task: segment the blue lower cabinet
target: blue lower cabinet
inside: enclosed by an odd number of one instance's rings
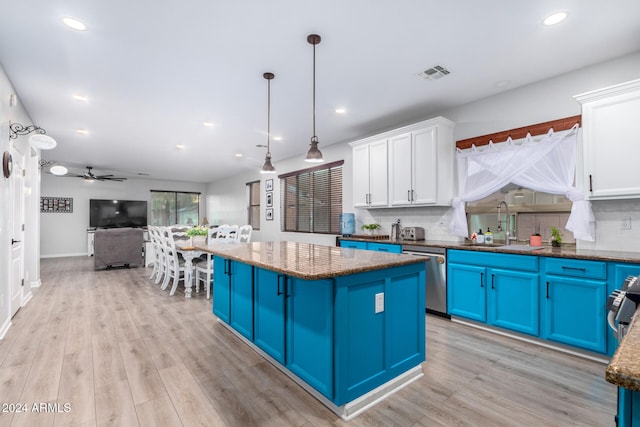
[[[394,253],[402,253],[402,245],[381,243],[367,242],[367,249],[376,251]]]
[[[486,280],[487,268],[479,266],[449,263],[447,279],[448,283],[448,300],[449,314],[463,317],[480,322],[486,322],[487,318],[486,309]]]
[[[240,333],[249,339],[253,340],[253,267],[247,264],[242,263],[219,257],[214,257],[214,273],[213,312],[222,320],[230,325]]]
[[[286,324],[286,367],[323,395],[333,401],[333,394],[333,325],[333,280],[325,280],[309,281],[289,276],[288,281],[286,311],[287,315]]]
[[[254,343],[273,358],[282,364],[285,364],[285,308],[286,276],[272,271],[259,268],[255,268],[255,276],[254,293],[255,297],[254,312],[255,323],[254,324]]]
[[[606,353],[606,289],[607,285],[605,281],[560,276],[546,275],[541,291],[544,298],[543,331],[543,338],[597,352]]]
[[[348,240],[340,240],[340,247],[345,248],[363,249],[367,249],[367,242],[356,241]]]
[[[535,336],[539,336],[539,295],[538,274],[526,272],[500,269],[491,269],[487,278],[488,300],[488,323],[492,325]]]
[[[374,271],[336,278],[335,312],[335,390],[334,403],[340,405],[353,400],[398,376],[402,373],[422,363],[425,359],[425,286],[425,276],[424,263],[384,270],[384,275]]]
[[[615,425],[618,427],[640,427],[640,392],[618,387],[618,397],[617,422]]]
[[[213,313],[219,318],[228,324],[230,323],[231,285],[230,276],[228,271],[231,260],[215,256],[213,260],[214,272],[213,301]]]

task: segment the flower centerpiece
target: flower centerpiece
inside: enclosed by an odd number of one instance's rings
[[[186,235],[191,238],[191,244],[193,247],[194,240],[199,243],[206,244],[206,238],[208,234],[208,228],[205,226],[195,226],[186,231]]]

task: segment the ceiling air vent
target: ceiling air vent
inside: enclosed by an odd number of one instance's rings
[[[451,73],[447,69],[440,65],[436,65],[417,74],[425,79],[436,80],[441,78]]]

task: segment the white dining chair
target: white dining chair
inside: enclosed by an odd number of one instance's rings
[[[236,238],[239,242],[245,242],[247,243],[251,241],[252,230],[252,226],[250,225],[244,225],[240,227],[239,227]]]
[[[184,280],[185,267],[184,260],[179,257],[176,248],[174,237],[174,233],[171,227],[165,227],[161,233],[163,241],[163,248],[165,252],[166,266],[166,271],[163,283],[161,289],[164,290],[168,287],[169,282],[173,279],[172,287],[169,294],[171,297],[175,294],[180,280]]]
[[[202,282],[203,286],[206,290],[206,298],[210,299],[211,290],[213,279],[213,259],[211,253],[206,253],[204,259],[199,260],[195,266],[195,289],[197,293],[200,289],[200,282]],[[212,242],[216,237],[220,227],[210,227],[208,231],[208,242]]]
[[[157,226],[148,226],[148,231],[154,253],[153,264],[153,270],[149,278],[154,280],[156,284],[159,284],[166,271],[166,261],[160,233],[161,232],[161,228]]]

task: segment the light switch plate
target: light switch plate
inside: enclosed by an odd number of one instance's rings
[[[377,293],[375,296],[375,314],[380,313],[384,311],[384,293]]]

